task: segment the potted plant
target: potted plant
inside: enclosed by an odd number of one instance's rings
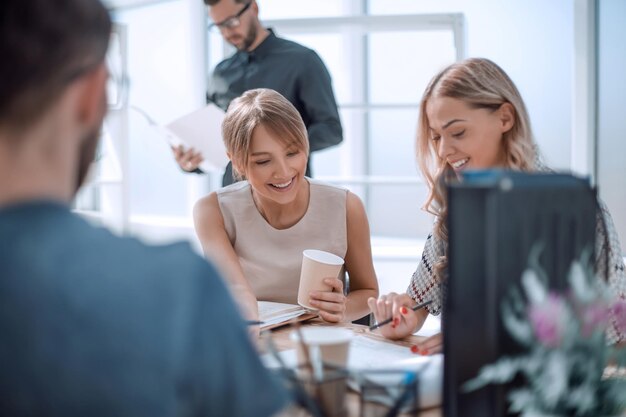
[[[563,293],[552,292],[547,288],[545,274],[538,265],[537,257],[531,256],[531,266],[524,272],[521,281],[525,296],[515,289],[502,305],[503,324],[514,340],[525,348],[525,353],[514,357],[502,357],[495,363],[483,367],[476,378],[467,382],[463,388],[469,392],[492,383],[499,384],[509,383],[520,374],[525,385],[513,387],[509,392],[509,412],[520,413],[522,417],[539,416],[609,416],[620,415],[626,411],[626,376],[608,376],[605,372],[607,365],[612,364],[617,368],[626,366],[626,349],[619,350],[606,343],[606,330],[612,321],[622,335],[626,333],[626,300],[614,298],[601,280],[595,278],[589,265],[588,259],[573,262],[568,277],[569,289]]]

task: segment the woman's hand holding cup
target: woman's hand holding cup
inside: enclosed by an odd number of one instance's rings
[[[338,256],[325,251],[308,249],[303,251],[303,258],[297,300],[300,305],[308,309],[319,311],[319,316],[325,321],[334,323],[344,321],[346,309],[346,297],[343,292],[343,283],[340,278],[344,260]]]
[[[333,323],[342,322],[345,320],[346,303],[346,297],[343,292],[343,282],[337,278],[327,277],[323,279],[323,283],[331,287],[331,291],[311,291],[308,303],[319,311],[319,316],[325,321]]]

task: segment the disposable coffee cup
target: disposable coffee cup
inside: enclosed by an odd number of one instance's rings
[[[349,350],[350,343],[354,333],[348,329],[336,327],[325,327],[310,327],[302,328],[299,333],[295,331],[291,333],[291,339],[297,343],[297,357],[298,365],[307,365],[307,357],[302,348],[307,348],[309,354],[309,358],[314,368],[322,365],[322,364],[345,368],[348,362]],[[301,343],[299,334],[303,336]]]
[[[347,413],[345,401],[347,390],[347,373],[346,369],[348,361],[350,343],[354,333],[347,329],[335,327],[307,327],[291,333],[291,340],[297,342],[298,378],[303,384],[307,393],[317,402],[326,417],[345,417]],[[308,353],[308,360],[304,350],[306,349]]]
[[[323,292],[332,291],[332,287],[324,283],[324,278],[330,277],[337,278],[341,272],[344,262],[342,258],[331,253],[319,250],[309,249],[303,251],[303,258],[297,300],[299,305],[312,310],[318,310],[309,304],[310,294],[313,291],[321,291]]]

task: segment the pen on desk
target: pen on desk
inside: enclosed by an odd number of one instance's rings
[[[253,326],[256,325],[263,325],[264,323],[263,321],[253,320],[248,320],[247,323],[247,325]]]
[[[393,321],[393,317],[388,319],[384,320],[369,327],[370,331],[374,330]],[[428,301],[418,304],[412,307],[411,308],[412,311],[416,311],[432,303],[432,300],[428,300]]]

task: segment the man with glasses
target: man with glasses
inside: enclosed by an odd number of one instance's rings
[[[98,0],[1,0],[0,9],[0,199],[0,414],[4,416],[271,416],[287,401],[283,389],[262,365],[226,287],[214,268],[185,245],[147,246],[134,239],[118,237],[101,228],[93,227],[68,209],[93,160],[106,107],[107,70],[104,61],[112,28],[108,13]]]
[[[288,99],[300,113],[307,128],[311,153],[338,144],[342,141],[342,129],[329,73],[323,62],[314,51],[294,42],[279,38],[269,29],[264,28],[259,21],[257,4],[255,0],[203,0],[209,7],[209,15],[212,21],[211,29],[220,32],[225,40],[238,49],[236,53],[218,64],[212,76],[207,96],[207,100],[226,110],[231,101],[248,90],[258,88],[268,88],[276,90]],[[203,156],[191,149],[187,150],[180,147],[174,150],[176,159],[183,170],[191,172],[202,172],[198,168]],[[223,177],[223,186],[234,182],[230,162]],[[311,165],[309,160],[306,175],[311,177]]]

